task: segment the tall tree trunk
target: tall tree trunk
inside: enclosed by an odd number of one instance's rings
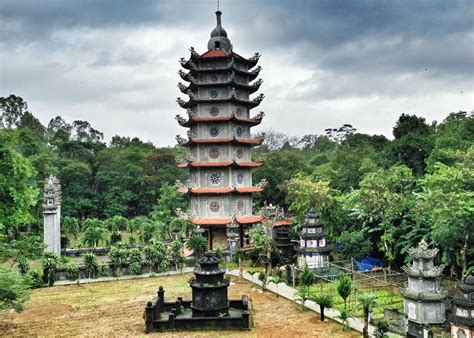
[[[325,318],[325,314],[324,313],[325,307],[321,306],[320,307],[320,318],[321,322],[324,322]]]
[[[364,309],[364,323],[363,334],[364,338],[368,338],[369,337],[368,330],[369,313],[368,309]]]
[[[466,235],[465,240],[464,246],[462,252],[462,274],[461,278],[463,278],[464,277],[467,270],[467,254],[469,235],[469,230]]]

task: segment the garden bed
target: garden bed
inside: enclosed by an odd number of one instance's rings
[[[0,330],[4,336],[76,336],[80,335],[99,336],[144,336],[143,312],[147,301],[154,296],[159,285],[163,285],[166,291],[165,299],[174,299],[180,295],[187,299],[191,298],[191,290],[188,284],[190,273],[177,276],[161,277],[81,285],[54,287],[32,290],[32,300],[27,303],[25,312],[19,314],[13,313],[4,314],[0,319]],[[263,337],[288,335],[303,337],[358,337],[358,333],[350,331],[343,331],[340,325],[332,321],[320,322],[316,313],[309,311],[301,312],[298,305],[268,292],[262,293],[261,289],[250,283],[232,278],[229,293],[229,298],[238,298],[245,294],[249,295],[253,326],[251,331],[238,331],[239,337]],[[236,331],[201,331],[185,333],[187,337],[200,336],[212,337],[235,336]],[[167,337],[182,337],[184,332],[167,333]]]

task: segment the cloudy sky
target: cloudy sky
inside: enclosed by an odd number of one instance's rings
[[[473,110],[474,104],[474,1],[400,1],[358,1],[221,0],[224,27],[227,31],[237,53],[250,57],[257,51],[263,55],[260,61],[264,83],[260,90],[267,96],[258,109],[266,112],[262,129],[272,129],[294,135],[323,132],[327,128],[349,123],[362,132],[390,136],[393,125],[401,113],[419,114],[429,121],[442,120],[450,111]],[[210,32],[215,26],[216,0],[158,0],[154,1],[102,0],[46,0],[40,1],[0,0],[0,96],[14,94],[23,97],[28,103],[31,111],[45,124],[53,117],[61,115],[68,121],[87,120],[108,139],[115,135],[136,136],[161,146],[175,145],[174,136],[184,132],[173,118],[178,113],[186,114],[175,102],[176,97],[183,96],[175,85],[181,80],[177,74],[180,56],[189,57],[188,47],[194,46],[198,52],[205,53]]]

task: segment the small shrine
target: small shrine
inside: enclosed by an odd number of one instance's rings
[[[401,290],[401,293],[404,298],[404,304],[405,312],[408,317],[408,326],[407,337],[424,337],[424,331],[428,330],[429,325],[437,324],[442,325],[445,321],[445,301],[447,296],[447,292],[441,289],[441,275],[445,265],[435,266],[433,260],[438,252],[438,248],[429,249],[426,242],[423,239],[416,248],[411,248],[408,252],[413,260],[412,265],[406,265],[402,267],[403,271],[408,275],[408,287]]]
[[[452,337],[461,338],[470,338],[474,337],[474,273],[466,277],[464,283],[459,285],[458,288],[462,295],[458,297],[453,298],[452,305],[453,305],[452,312],[448,319],[451,327],[451,333]]]
[[[45,252],[52,252],[60,255],[61,249],[61,228],[60,223],[61,215],[60,217],[61,203],[61,188],[59,179],[52,175],[46,180],[44,187],[44,202],[43,206],[44,226],[44,244],[46,245]]]
[[[291,236],[290,231],[288,226],[281,225],[283,226],[275,226],[273,230],[273,236],[275,247],[278,252],[279,257],[277,261],[281,264],[288,264],[292,263],[294,251],[294,246],[291,240]]]
[[[310,269],[317,269],[325,267],[329,261],[329,256],[333,247],[327,242],[327,233],[324,228],[325,225],[321,219],[318,213],[316,213],[314,209],[311,209],[305,217],[299,234],[300,236],[300,245],[296,250],[298,255],[297,260],[298,268],[303,268],[306,263]]]
[[[220,259],[211,250],[198,260],[198,265],[194,270],[195,277],[190,279],[190,286],[192,290],[192,300],[185,301],[180,297],[174,302],[164,302],[164,289],[160,286],[157,298],[148,302],[145,311],[146,332],[172,330],[205,328],[248,329],[250,325],[250,317],[248,309],[248,297],[244,295],[241,300],[228,300],[228,288],[230,284],[229,279],[224,278],[225,269],[219,268]]]

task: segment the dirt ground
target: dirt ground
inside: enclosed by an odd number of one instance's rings
[[[174,300],[179,295],[188,300],[192,294],[187,282],[190,276],[186,275],[90,284],[53,287],[33,290],[24,312],[20,313],[3,313],[0,317],[0,336],[145,336],[143,313],[146,302],[154,296],[158,286],[164,285],[166,301]],[[320,322],[317,314],[310,311],[301,312],[298,306],[287,300],[279,298],[268,291],[264,293],[258,288],[244,281],[233,279],[229,291],[229,298],[240,299],[242,294],[247,294],[251,301],[253,328],[249,331],[203,331],[160,333],[162,337],[325,337],[359,337],[356,332],[342,330],[342,326],[332,321]]]

